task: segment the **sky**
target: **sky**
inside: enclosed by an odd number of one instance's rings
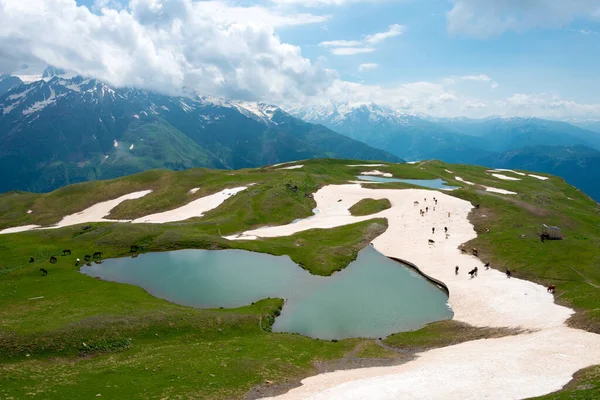
[[[595,0],[211,0],[0,0],[0,73],[11,73],[22,65],[52,65],[106,81],[117,86],[134,86],[173,95],[192,88],[199,93],[239,100],[262,101],[289,107],[335,103],[378,103],[402,112],[452,117],[531,116],[560,119],[573,118],[600,118],[600,4]]]

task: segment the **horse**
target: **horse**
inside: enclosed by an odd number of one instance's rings
[[[71,255],[71,251],[70,249],[66,249],[64,250],[63,251],[63,256],[70,255]]]
[[[42,276],[46,276],[48,273],[48,271],[46,269],[42,268],[40,268],[39,271],[42,272]]]
[[[34,263],[35,261],[33,257],[30,257],[29,262],[30,263]]]
[[[429,245],[431,245],[435,244],[435,241],[431,239],[429,239],[428,242]]]
[[[553,283],[552,285],[548,286],[547,291],[547,292],[552,294],[555,293],[556,287]]]
[[[102,252],[97,252],[93,253],[93,258],[101,258],[103,254]]]
[[[57,263],[57,258],[55,256],[51,256],[49,260],[49,262],[53,264]]]

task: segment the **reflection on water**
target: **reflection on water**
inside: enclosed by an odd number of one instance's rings
[[[188,250],[143,254],[136,258],[107,259],[103,264],[81,267],[81,273],[111,281],[134,284],[143,288],[153,295],[183,305],[202,308],[239,307],[267,297],[277,297],[286,299],[285,305],[273,328],[277,332],[293,332],[321,339],[338,339],[350,337],[380,337],[396,332],[416,329],[427,323],[452,317],[445,294],[411,269],[391,260],[369,247],[360,252],[358,258],[345,269],[329,277],[314,276],[293,263],[288,256],[276,256],[239,250]]]

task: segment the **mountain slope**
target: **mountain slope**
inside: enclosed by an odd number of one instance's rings
[[[12,76],[8,75],[0,75],[0,96],[12,89],[22,84],[24,83],[17,77]]]
[[[496,168],[520,169],[524,170],[548,173],[562,177],[570,184],[577,187],[600,203],[600,187],[597,183],[597,175],[600,170],[600,151],[582,146],[538,146],[513,150],[479,160],[478,164]]]
[[[391,109],[374,104],[359,105],[355,106],[344,104],[321,107],[312,107],[289,110],[292,114],[308,122],[321,124],[335,131],[364,142],[376,148],[385,149],[402,158],[414,160],[435,158],[446,159],[451,156],[447,161],[452,162],[457,161],[464,162],[464,157],[472,155],[472,148],[479,140],[451,129],[447,129],[429,120],[412,115],[401,114]]]
[[[190,94],[189,97],[171,97],[149,92],[127,88],[117,89],[95,80],[78,77],[66,79],[55,71],[48,71],[45,78],[30,84],[14,87],[0,97],[0,168],[12,172],[11,176],[0,183],[0,192],[16,189],[35,191],[47,191],[66,184],[101,178],[110,178],[154,168],[183,169],[193,167],[229,168],[236,169],[308,158],[341,157],[393,161],[401,161],[398,157],[345,137],[326,128],[316,126],[297,120],[276,107],[259,103],[237,103]]]

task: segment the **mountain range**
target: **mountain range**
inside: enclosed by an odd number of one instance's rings
[[[600,124],[593,120],[575,120],[571,123],[533,118],[507,118],[493,117],[481,119],[457,118],[438,118],[406,114],[375,104],[352,105],[348,104],[329,104],[324,106],[315,106],[287,110],[292,114],[309,122],[321,124],[354,139],[362,141],[374,147],[387,150],[399,157],[410,160],[437,159],[452,163],[474,164],[500,168],[515,168],[555,174],[562,177],[600,202],[600,190],[595,182],[600,163],[600,132]]]
[[[226,169],[239,169],[310,158],[342,158],[402,162],[400,158],[337,133],[323,126],[305,122],[292,116],[278,107],[261,103],[232,102],[191,93],[185,96],[175,97],[129,88],[114,88],[98,80],[64,76],[60,70],[47,69],[40,80],[27,84],[8,77],[2,79],[4,93],[0,94],[0,171],[11,171],[0,182],[0,192],[12,190],[48,191],[64,185],[88,180],[112,178],[154,168],[178,170],[193,167],[208,167]]]

